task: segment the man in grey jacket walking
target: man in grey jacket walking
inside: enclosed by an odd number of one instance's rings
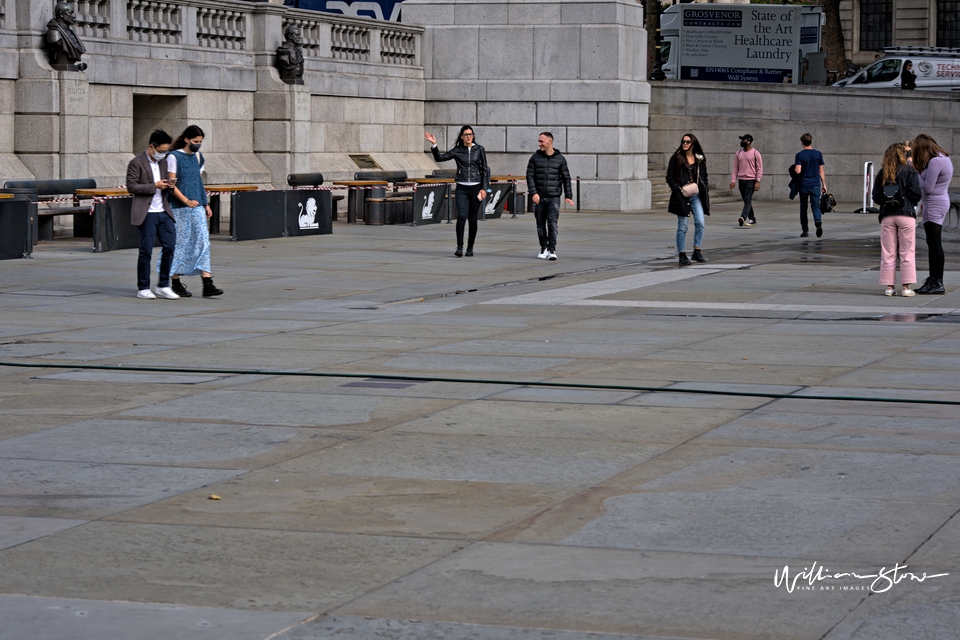
[[[549,132],[542,132],[538,138],[539,150],[530,157],[526,172],[526,182],[535,206],[535,214],[540,246],[540,252],[537,257],[541,259],[557,260],[556,247],[561,196],[565,196],[565,202],[573,207],[571,179],[566,160],[559,151],[553,147],[553,135]]]

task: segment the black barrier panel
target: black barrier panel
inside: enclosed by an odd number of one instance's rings
[[[31,228],[29,214],[29,203],[25,200],[0,200],[0,260],[24,258],[32,252]]]
[[[139,230],[131,224],[131,211],[132,197],[112,198],[94,205],[93,238],[95,252],[102,252],[139,247]]]
[[[285,224],[286,234],[290,236],[317,235],[333,234],[332,217],[332,193],[327,190],[298,189],[285,191],[286,197],[286,217]]]
[[[484,219],[499,218],[502,216],[504,204],[509,201],[515,190],[516,186],[514,183],[495,183],[490,185],[492,192],[488,194],[483,203]]]
[[[285,216],[284,200],[286,195],[284,191],[243,191],[234,193],[232,197],[231,224],[231,238],[235,241],[283,237],[285,228],[284,220]]]
[[[413,226],[440,223],[442,216],[446,196],[450,188],[445,184],[440,186],[430,187],[418,187],[415,192],[413,203]]]

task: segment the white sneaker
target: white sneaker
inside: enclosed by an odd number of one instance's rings
[[[916,292],[913,290],[908,286],[903,286],[901,291],[901,295],[905,297],[911,297],[916,295]]]
[[[548,251],[546,248],[542,248],[540,252],[537,256],[537,258],[542,259],[546,259],[548,256]]]
[[[168,299],[177,299],[181,297],[178,294],[174,292],[170,286],[165,287],[156,287],[154,291],[157,297]]]
[[[896,291],[895,288],[891,287],[887,287],[884,292],[884,295],[889,297],[894,296],[896,295]]]
[[[557,260],[557,255],[555,251],[549,251],[548,254],[548,260],[553,261]]]
[[[142,289],[144,290],[139,290],[137,294],[137,298],[142,299],[156,299],[156,295],[149,289]]]

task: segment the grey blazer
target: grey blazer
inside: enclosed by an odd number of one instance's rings
[[[134,157],[128,164],[126,178],[126,188],[133,195],[131,207],[131,225],[140,226],[146,218],[150,205],[156,192],[156,188],[149,160],[145,151]],[[162,191],[163,210],[171,217],[175,219],[169,203],[169,188]],[[167,163],[165,159],[158,162],[161,178],[165,179],[167,175]]]

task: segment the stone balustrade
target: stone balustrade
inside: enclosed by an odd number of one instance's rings
[[[251,51],[256,49],[250,38],[256,20],[265,15],[263,5],[232,0],[74,0],[77,17],[76,31],[85,40],[124,38],[138,42],[193,46],[228,51]],[[282,15],[282,29],[293,22],[301,28],[303,53],[307,59],[331,59],[408,66],[419,66],[422,28],[394,23],[386,23],[332,14],[269,5],[271,11]],[[3,24],[6,0],[0,0],[0,25]]]

